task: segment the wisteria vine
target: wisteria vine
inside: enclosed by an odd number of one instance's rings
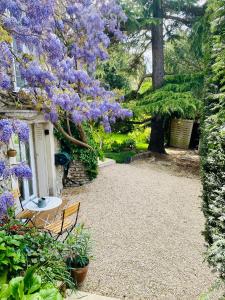
[[[9,74],[13,61],[17,64],[21,75],[26,84],[26,91],[33,95],[33,106],[43,111],[46,119],[56,124],[63,118],[67,118],[76,124],[80,124],[85,121],[100,121],[106,131],[110,131],[110,123],[115,122],[116,118],[124,118],[132,116],[128,109],[123,109],[112,92],[105,89],[95,77],[95,71],[98,64],[108,58],[107,48],[110,44],[110,39],[122,40],[124,36],[120,29],[120,23],[126,21],[126,17],[118,4],[116,0],[98,0],[94,1],[88,0],[38,0],[34,1],[20,0],[0,0],[0,27],[5,33],[5,39],[0,40],[0,86],[4,89],[12,88],[12,78]]]
[[[0,192],[1,192],[0,199],[0,219],[7,215],[8,209],[14,206],[15,203],[13,195],[11,192],[6,189],[9,188],[7,181],[12,179],[12,177],[20,179],[32,179],[32,172],[29,166],[25,162],[17,163],[19,164],[10,165],[8,161],[1,159],[0,162],[0,181],[1,185]],[[18,120],[2,119],[0,122],[0,141],[5,144],[9,144],[13,134],[18,135],[19,141],[24,143],[29,141],[29,127],[25,122]]]

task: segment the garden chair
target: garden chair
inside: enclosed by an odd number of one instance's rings
[[[68,236],[69,234],[77,224],[78,217],[80,206],[80,202],[78,202],[64,209],[63,210],[59,220],[57,220],[48,225],[44,227],[44,230],[48,231],[49,233],[52,237],[56,236],[56,240],[65,233],[64,241]]]
[[[22,202],[21,195],[19,189],[14,189],[12,192],[14,199],[19,199],[21,210],[20,212],[15,215],[15,218],[19,220],[24,220],[24,222],[25,224],[29,223],[36,214],[36,212],[33,212],[29,210],[24,208]]]

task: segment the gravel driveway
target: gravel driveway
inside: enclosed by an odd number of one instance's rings
[[[86,291],[123,299],[145,300],[160,299],[196,299],[211,286],[215,279],[208,267],[203,261],[204,242],[201,232],[204,227],[204,219],[200,209],[201,203],[199,196],[201,192],[201,185],[198,178],[188,178],[170,171],[166,168],[160,167],[146,161],[140,161],[127,165],[113,165],[102,169],[97,179],[92,183],[81,188],[69,189],[65,192],[70,194],[72,198],[81,201],[80,221],[84,221],[91,230],[94,241],[94,254],[95,260],[91,263],[88,277],[82,289]]]

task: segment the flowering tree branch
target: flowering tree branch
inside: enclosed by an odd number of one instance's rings
[[[93,151],[95,150],[91,147],[91,146],[86,143],[79,140],[75,138],[66,132],[63,128],[59,123],[55,123],[54,125],[58,131],[62,133],[64,137],[68,139],[69,141],[75,145],[87,148]]]

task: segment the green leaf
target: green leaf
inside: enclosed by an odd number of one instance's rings
[[[42,289],[40,292],[40,294],[43,300],[61,300],[63,299],[61,295],[56,288],[49,288],[47,289]]]
[[[22,298],[24,295],[24,284],[23,277],[15,277],[17,278],[13,278],[10,282],[9,284],[11,291],[11,295],[16,299],[22,299]]]
[[[1,300],[5,300],[8,299],[11,293],[11,292],[10,288],[8,284],[3,284],[2,286],[1,284],[0,294],[0,298]]]
[[[27,271],[24,278],[25,291],[27,294],[31,294],[39,289],[40,289],[41,285],[41,280],[40,276],[39,276],[33,273],[35,272],[37,267],[35,266],[31,267],[27,270]]]

